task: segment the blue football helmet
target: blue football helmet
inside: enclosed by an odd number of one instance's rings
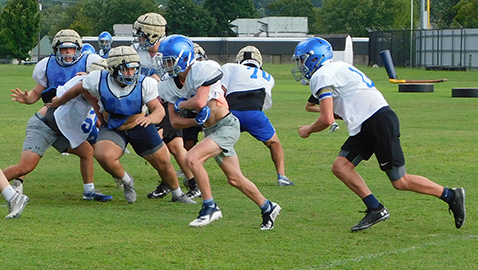
[[[293,76],[296,81],[300,81],[305,78],[305,79],[309,80],[315,71],[321,67],[324,63],[333,59],[333,52],[331,44],[323,38],[315,37],[311,37],[300,42],[296,47],[294,53],[293,58],[296,62],[296,67],[291,70]]]
[[[91,44],[87,43],[83,43],[82,49],[81,52],[83,54],[92,54],[96,52],[94,47]]]
[[[111,49],[111,45],[113,41],[113,39],[110,33],[106,31],[103,31],[98,37],[98,44],[99,48],[103,50],[105,52],[109,51]]]
[[[171,35],[162,40],[159,46],[158,51],[160,55],[159,60],[159,65],[163,71],[163,75],[169,74],[170,77],[176,77],[180,72],[184,72],[191,64],[195,62],[194,45],[192,41],[188,38],[182,35]]]

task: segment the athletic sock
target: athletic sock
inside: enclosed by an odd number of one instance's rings
[[[267,198],[263,205],[260,206],[260,208],[262,211],[262,213],[267,213],[271,211],[272,209],[272,204]]]
[[[203,200],[203,205],[207,207],[212,207],[210,208],[214,207],[215,204],[214,199],[215,198],[209,198],[211,199]]]
[[[94,183],[86,183],[88,184],[84,184],[84,193],[89,193],[94,191],[95,189]]]
[[[178,198],[182,196],[183,194],[183,193],[180,187],[177,188],[173,190],[171,189],[172,196],[176,198]]]
[[[125,174],[124,175],[121,179],[123,183],[129,183],[131,180],[131,178],[129,174],[125,171]]]
[[[440,197],[440,199],[448,203],[449,203],[453,200],[454,196],[454,192],[450,189],[445,187],[443,192]]]
[[[8,201],[6,202],[11,202],[15,197],[18,193],[13,189],[11,185],[8,185],[1,193],[3,197]]]
[[[369,210],[378,210],[381,206],[380,202],[379,202],[373,194],[370,194],[362,199],[362,200],[365,204]]]

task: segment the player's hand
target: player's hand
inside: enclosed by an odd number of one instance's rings
[[[51,101],[51,102],[45,104],[46,107],[50,107],[55,108],[59,107],[61,104],[58,103],[59,99],[56,95]]]
[[[180,103],[184,101],[186,101],[186,100],[185,98],[181,98],[179,99],[175,102],[174,107],[175,111],[178,112],[181,110],[179,106]]]
[[[20,103],[26,103],[26,101],[28,97],[28,91],[23,91],[18,88],[14,89],[13,89],[10,91],[14,94],[11,94],[12,99],[10,100],[12,101],[16,101]]]
[[[197,117],[195,119],[196,123],[200,125],[202,125],[208,120],[211,111],[209,106],[205,106],[199,111]]]
[[[305,126],[299,126],[299,130],[298,132],[300,136],[300,137],[304,138],[308,138],[309,137],[311,133],[310,128],[311,127],[307,125]]]
[[[147,127],[148,125],[152,123],[150,119],[148,118],[150,117],[142,116],[144,117],[140,117],[135,120],[135,122],[139,125],[143,127]]]

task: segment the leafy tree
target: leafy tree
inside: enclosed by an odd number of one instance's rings
[[[404,1],[394,0],[323,0],[322,6],[317,13],[317,27],[321,33],[348,34],[352,36],[368,36],[367,28],[381,27],[386,29],[403,26],[403,22],[396,21],[395,18],[404,18],[411,10],[403,9],[404,5]]]
[[[315,9],[314,5],[311,0],[280,0],[269,4],[268,3],[267,8],[269,12],[269,16],[281,16],[304,17],[308,17],[308,27],[310,33],[316,33],[317,31],[315,27],[316,18],[315,17],[316,7]]]
[[[207,10],[206,10],[201,6],[195,4],[193,0],[170,0],[166,9],[165,17],[167,21],[168,28],[168,34],[182,34],[188,36],[214,36],[214,32],[211,30],[217,27],[216,23]]]
[[[447,28],[451,28],[453,24],[453,20],[456,15],[456,11],[452,8],[457,5],[461,0],[434,0],[430,2],[430,18],[431,24],[441,29]]]
[[[214,36],[223,36],[223,33],[227,33],[227,36],[233,36],[237,35],[231,30],[230,22],[238,18],[257,18],[257,12],[253,5],[252,0],[237,0],[233,1],[227,0],[204,0],[204,8],[206,8],[214,19],[217,25],[213,30]]]
[[[456,15],[454,19],[454,22],[459,24],[460,25],[465,28],[474,28],[478,27],[478,18],[476,15],[478,11],[478,0],[461,0],[454,8],[455,12],[456,10]]]
[[[9,0],[0,15],[0,56],[5,57],[9,56],[23,61],[29,57],[29,51],[36,45],[37,41],[38,26],[39,22],[38,7],[37,1],[33,0]]]
[[[133,24],[136,19],[141,15],[148,12],[159,12],[158,6],[155,1],[145,0],[86,0],[78,3],[79,7],[79,11],[70,27],[71,28],[76,30],[81,35],[97,35],[103,31],[108,31],[113,34],[113,24]]]

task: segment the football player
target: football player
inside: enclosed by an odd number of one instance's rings
[[[463,225],[466,216],[465,205],[465,190],[461,188],[449,189],[435,183],[423,176],[407,174],[405,167],[405,160],[400,142],[399,119],[375,85],[365,74],[355,67],[347,63],[339,61],[333,62],[333,47],[324,39],[317,37],[312,37],[302,41],[296,46],[293,57],[296,62],[296,67],[292,69],[292,74],[297,81],[304,79],[310,81],[311,94],[319,100],[320,114],[316,121],[308,125],[300,126],[298,133],[303,138],[308,138],[312,133],[322,131],[335,122],[334,115],[340,116],[347,126],[349,136],[332,166],[333,173],[350,189],[361,198],[367,208],[365,217],[355,225],[351,227],[352,232],[366,229],[379,222],[389,218],[390,214],[387,208],[379,202],[355,168],[363,160],[368,160],[374,153],[377,159],[381,170],[385,172],[394,187],[399,190],[406,190],[437,197],[448,203],[454,216],[456,229]]]
[[[264,111],[270,109],[272,105],[271,91],[275,82],[273,76],[262,69],[262,56],[260,51],[254,46],[246,46],[239,51],[236,56],[236,63],[229,63],[222,66],[223,77],[221,80],[222,84],[230,110],[240,121],[241,132],[246,131],[269,148],[271,156],[275,166],[277,174],[277,185],[282,186],[296,185],[285,176],[284,154],[282,146],[275,130]]]
[[[110,33],[106,31],[103,31],[98,37],[98,45],[100,49],[99,49],[98,53],[101,57],[106,58],[108,57],[108,54],[112,47],[113,39]]]
[[[138,17],[133,26],[133,32],[136,39],[135,41],[137,50],[141,64],[141,75],[150,76],[160,82],[157,59],[158,55],[158,48],[162,39],[166,34],[166,20],[160,14],[154,13],[147,13]],[[184,175],[184,183],[190,189],[186,195],[190,198],[195,198],[201,195],[193,175],[191,171],[187,166],[184,160],[187,151],[184,147],[182,130],[174,129],[171,125],[167,111],[168,103],[159,96],[159,100],[165,109],[166,114],[161,123],[156,125],[159,133]],[[164,183],[161,180],[156,189],[148,193],[147,197],[153,199],[162,198],[170,193],[170,188]],[[161,87],[160,83],[157,87]]]
[[[181,35],[171,35],[164,39],[158,47],[162,57],[161,62],[163,69],[168,72],[169,79],[166,80],[171,87],[160,93],[169,103],[169,110],[171,122],[175,128],[184,128],[200,124],[206,137],[186,154],[186,162],[193,172],[202,194],[203,202],[202,207],[197,218],[188,224],[193,227],[205,226],[222,217],[222,213],[214,200],[211,191],[208,174],[204,166],[207,160],[214,157],[226,176],[229,184],[238,189],[259,206],[262,211],[262,219],[261,230],[271,230],[274,226],[274,222],[281,209],[279,205],[268,200],[262,195],[256,185],[244,176],[241,171],[238,158],[234,149],[234,145],[240,136],[240,128],[238,119],[229,112],[227,103],[221,85],[222,70],[217,62],[209,60],[205,61],[196,61],[194,53],[194,46],[191,40]],[[194,118],[180,117],[190,115],[190,113],[198,113]]]
[[[66,92],[60,97],[54,99],[48,106],[56,107],[63,104],[82,93],[91,94],[98,99],[100,123],[102,123],[95,148],[95,156],[104,170],[123,183],[125,199],[130,203],[134,203],[137,197],[134,186],[134,180],[124,169],[119,160],[123,154],[125,148],[129,142],[137,154],[150,163],[156,170],[161,178],[171,187],[172,201],[192,204],[196,204],[182,192],[175,172],[170,160],[169,153],[153,124],[161,121],[164,116],[164,110],[158,100],[157,84],[156,80],[140,74],[140,58],[133,48],[126,46],[120,46],[112,49],[107,59],[108,71],[95,71],[89,74],[79,83]],[[145,105],[150,113],[146,114],[144,109]]]
[[[94,161],[93,150],[89,142],[83,140],[76,144],[71,144],[59,130],[54,116],[55,110],[44,106],[30,118],[27,124],[25,138],[19,163],[8,167],[3,170],[8,180],[14,180],[13,185],[18,192],[22,194],[24,176],[34,170],[47,149],[52,146],[61,153],[71,153],[80,156],[80,169],[84,185],[83,199],[88,200],[109,201],[113,197],[109,195],[105,195],[95,190],[93,178]],[[82,45],[81,38],[76,31],[69,29],[59,30],[53,39],[52,46],[55,53],[49,57],[42,59],[36,66],[33,72],[33,77],[37,84],[32,91],[22,91],[18,88],[13,90],[12,100],[26,104],[33,104],[41,98],[46,104],[56,93],[56,89],[65,84],[77,74],[85,74],[88,68],[96,61],[101,60],[99,56],[95,54],[84,55],[80,53]],[[94,126],[89,125],[88,129],[81,133],[88,136]],[[85,120],[84,116],[80,121]]]

